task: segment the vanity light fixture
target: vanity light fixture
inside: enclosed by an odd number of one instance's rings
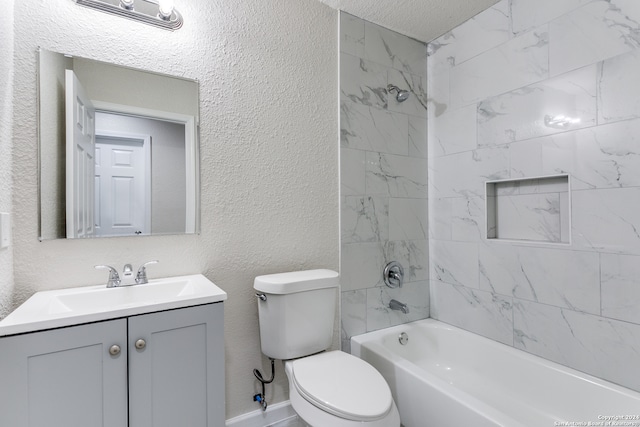
[[[183,23],[183,19],[180,13],[175,9],[173,0],[74,0],[77,4],[141,22],[161,28],[173,31],[180,28]]]

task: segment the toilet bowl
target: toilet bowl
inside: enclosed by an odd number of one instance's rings
[[[332,343],[338,286],[338,273],[330,270],[310,270],[260,276],[255,278],[254,287],[258,301],[261,347],[263,354],[271,358],[285,360],[285,370],[288,378],[291,405],[300,418],[312,427],[400,427],[400,417],[388,385],[380,373],[365,361],[340,351],[327,351]]]
[[[340,351],[332,351],[285,362],[285,371],[289,380],[289,393],[292,407],[302,420],[313,427],[398,427],[400,423],[399,414],[388,386],[384,379],[375,368],[362,360],[351,355]]]

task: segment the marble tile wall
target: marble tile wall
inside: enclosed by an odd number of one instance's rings
[[[640,391],[640,143],[640,3],[636,0],[502,0],[491,8],[428,44],[428,111],[429,215],[431,316],[523,350]],[[559,245],[499,241],[486,238],[484,187],[486,181],[537,177],[568,174],[571,209],[570,221],[571,244]],[[510,226],[530,226],[536,212],[508,212]]]
[[[427,171],[426,44],[342,12],[340,18],[341,159],[341,295],[342,349],[350,352],[349,337],[370,331],[429,317]],[[394,259],[404,266],[406,284],[400,289],[390,289],[381,282],[384,265]],[[411,91],[409,99],[402,103],[397,102],[394,94],[388,94],[386,88],[389,83]],[[409,314],[390,310],[387,305],[392,298],[408,304]]]

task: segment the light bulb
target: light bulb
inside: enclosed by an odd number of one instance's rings
[[[167,20],[169,20],[173,12],[174,8],[174,1],[172,0],[159,0],[159,15],[162,19]]]
[[[125,9],[129,10],[133,10],[134,6],[134,0],[120,0],[120,5]]]

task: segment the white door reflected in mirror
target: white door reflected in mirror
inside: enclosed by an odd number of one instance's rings
[[[79,81],[72,70],[66,70],[65,76],[66,81],[66,185],[67,203],[66,207],[67,227],[67,236],[77,238],[94,236],[94,194],[95,122],[95,109]]]
[[[101,128],[101,120],[103,113],[97,112],[96,118],[95,195],[95,232],[96,236],[148,235],[150,233],[151,213],[150,205],[151,197],[150,191],[151,185],[150,167],[151,135],[140,135]]]

